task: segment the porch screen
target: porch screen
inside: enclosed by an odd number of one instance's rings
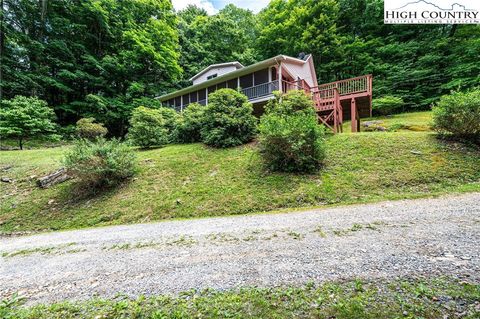
[[[230,80],[227,82],[228,88],[235,89],[237,89],[238,83],[238,82],[237,78]]]
[[[253,74],[250,74],[240,77],[240,87],[243,89],[248,88],[253,86]]]
[[[190,101],[191,103],[196,102],[197,102],[197,91],[190,93]]]
[[[268,69],[263,69],[265,70],[261,70],[254,73],[254,85],[258,85],[260,84],[267,83],[268,81]]]

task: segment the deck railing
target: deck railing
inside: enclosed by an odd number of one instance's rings
[[[250,100],[265,96],[272,94],[272,92],[278,90],[278,81],[271,81],[273,82],[269,82],[257,85],[243,89],[240,91]]]
[[[324,84],[318,86],[319,91],[327,89],[337,88],[340,96],[351,95],[363,93],[371,94],[372,90],[372,75],[365,75],[363,76],[357,77]]]

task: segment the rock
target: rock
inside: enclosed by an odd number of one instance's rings
[[[51,204],[55,203],[55,200],[52,199],[48,201],[48,205],[53,205]]]
[[[13,167],[12,165],[7,165],[1,168],[2,171],[7,171]]]
[[[383,122],[379,120],[374,120],[372,121],[366,121],[362,123],[362,126],[367,127],[374,125],[380,124]]]
[[[13,181],[13,179],[6,177],[1,177],[1,181],[7,183],[12,183]]]
[[[421,155],[424,154],[420,151],[414,150],[409,151],[413,154],[417,155]]]

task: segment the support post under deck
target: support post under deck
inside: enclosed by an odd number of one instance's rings
[[[351,101],[351,131],[352,133],[361,131],[360,130],[360,124],[358,116],[358,111],[356,106],[356,102],[355,98],[352,98]]]

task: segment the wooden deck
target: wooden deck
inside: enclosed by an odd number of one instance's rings
[[[372,75],[366,75],[357,77],[319,85],[318,87],[310,87],[303,79],[296,82],[286,82],[285,92],[291,89],[302,89],[313,97],[319,121],[336,133],[342,131],[342,124],[344,119],[351,119],[352,132],[358,132],[360,129],[360,118],[371,116],[372,88]]]

